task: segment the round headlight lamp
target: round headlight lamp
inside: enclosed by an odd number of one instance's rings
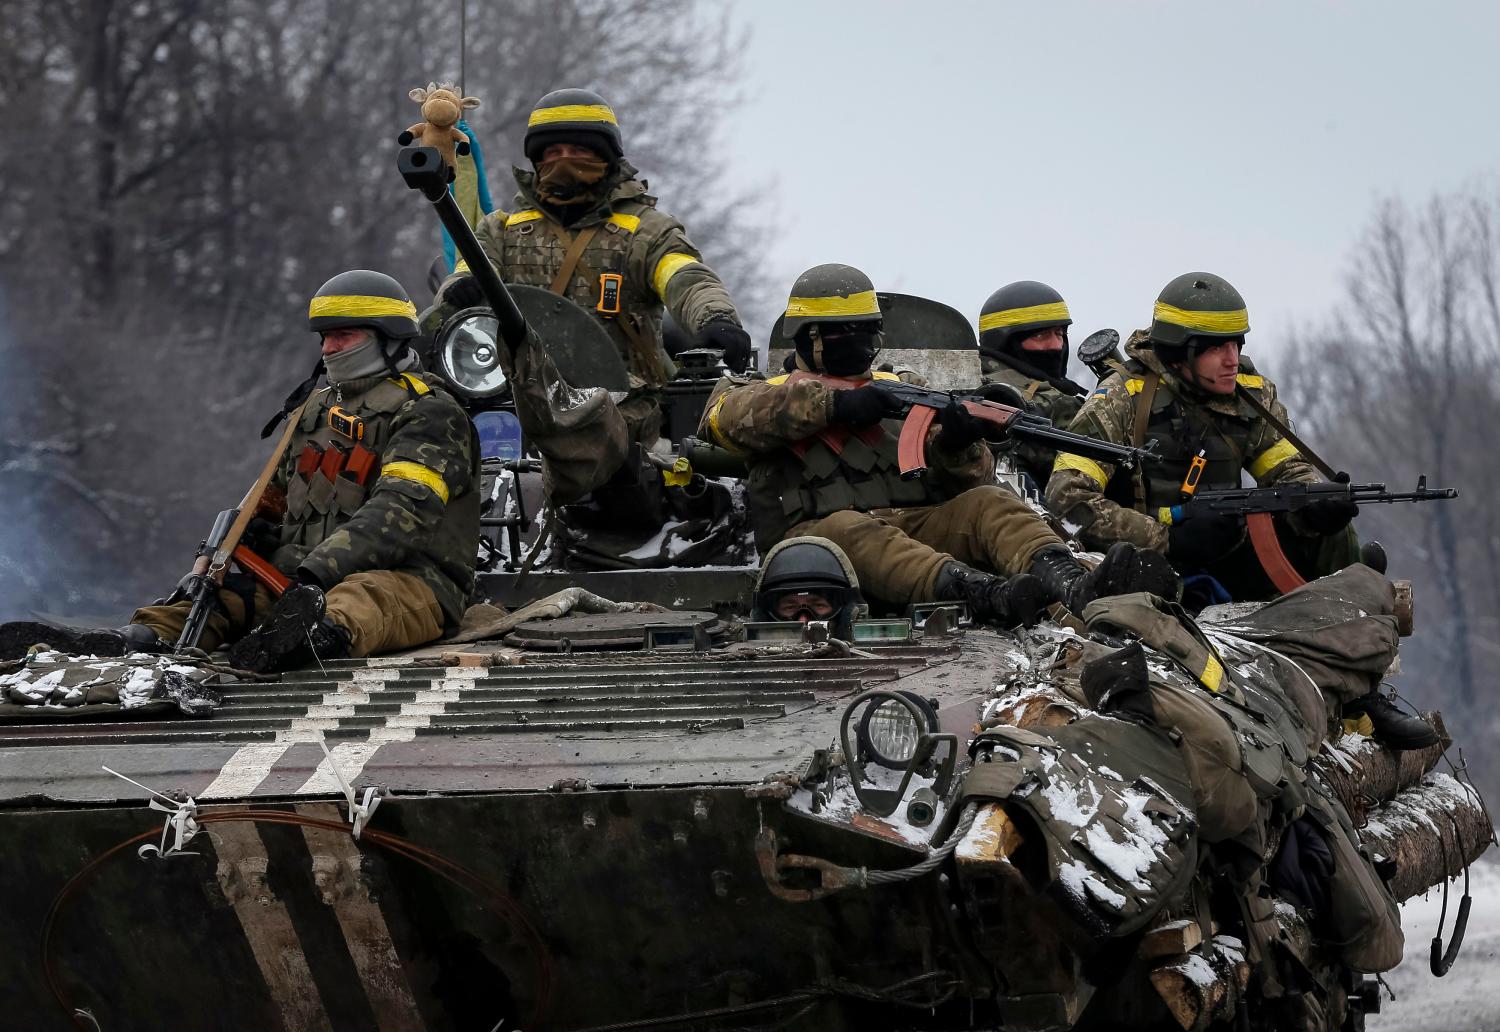
[[[895,769],[905,768],[914,759],[921,736],[937,731],[937,717],[930,704],[914,692],[887,693],[884,701],[876,700],[865,709],[858,730],[859,744],[876,764]]]
[[[502,346],[497,319],[488,308],[471,308],[459,312],[447,321],[439,332],[435,347],[439,370],[465,400],[481,400],[496,396],[506,388],[507,381],[500,364],[500,350]]]

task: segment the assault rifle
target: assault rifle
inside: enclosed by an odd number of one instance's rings
[[[1020,409],[984,398],[982,394],[970,391],[948,392],[890,380],[874,381],[889,399],[897,404],[904,420],[898,442],[898,463],[901,475],[907,478],[921,475],[927,468],[925,455],[928,432],[941,411],[957,401],[971,414],[994,425],[1007,436],[1023,441],[1037,443],[1115,465],[1133,467],[1156,454],[1152,449],[1113,444],[1094,438],[1058,429],[1046,418]],[[812,377],[835,389],[853,389],[869,385],[872,381],[847,379],[798,371],[787,382]]]
[[[1280,546],[1273,520],[1274,514],[1296,512],[1319,500],[1336,498],[1360,504],[1380,504],[1445,500],[1458,497],[1458,489],[1428,488],[1426,474],[1419,476],[1415,492],[1390,493],[1382,482],[1358,485],[1349,483],[1345,474],[1338,474],[1345,479],[1333,482],[1291,483],[1259,488],[1242,488],[1201,491],[1168,511],[1173,523],[1201,515],[1238,516],[1245,520],[1253,547],[1263,567],[1277,589],[1284,593],[1306,582],[1286,558]]]

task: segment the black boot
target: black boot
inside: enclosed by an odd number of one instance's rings
[[[319,660],[341,659],[348,655],[350,644],[348,632],[325,617],[324,593],[313,585],[297,584],[288,588],[262,624],[248,633],[230,649],[230,664],[238,669],[262,673],[283,670],[315,658]]]
[[[1165,556],[1125,542],[1117,542],[1109,548],[1100,564],[1091,571],[1078,561],[1067,547],[1061,544],[1045,547],[1034,555],[1029,572],[1042,580],[1049,590],[1075,615],[1081,617],[1083,609],[1097,598],[1143,591],[1175,601],[1179,592],[1178,577]]]
[[[1365,696],[1343,704],[1342,715],[1345,720],[1368,716],[1373,729],[1373,737],[1397,751],[1417,750],[1436,744],[1439,740],[1435,729],[1418,717],[1403,712],[1376,689]]]
[[[121,637],[127,650],[131,652],[154,653],[163,653],[171,650],[175,643],[164,642],[155,630],[143,624],[131,623],[115,630]]]
[[[126,654],[127,646],[123,637],[116,631],[104,629],[76,630],[33,621],[13,621],[0,625],[0,661],[22,659],[33,645],[42,644],[56,651],[76,656],[120,656]]]
[[[939,572],[934,591],[938,600],[962,601],[968,604],[972,619],[977,622],[996,624],[1003,627],[1032,626],[1038,621],[1042,612],[1057,599],[1036,577],[1026,574],[1005,578],[985,573],[957,562],[948,562]]]
[[[1372,540],[1362,543],[1360,547],[1360,562],[1382,575],[1386,574],[1388,563],[1387,553],[1380,542]]]

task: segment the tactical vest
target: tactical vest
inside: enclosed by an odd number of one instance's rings
[[[1150,514],[1182,502],[1182,486],[1194,459],[1202,451],[1207,464],[1198,482],[1198,490],[1239,488],[1241,472],[1250,457],[1248,451],[1258,417],[1241,402],[1238,415],[1231,416],[1182,400],[1162,381],[1155,390],[1143,443],[1156,446],[1157,458],[1146,463],[1141,473],[1118,468],[1104,491],[1107,497],[1122,505]],[[1126,384],[1132,398],[1139,398],[1150,370],[1135,361],[1128,363]],[[1241,387],[1257,391],[1262,378],[1250,374],[1240,374]]]
[[[862,429],[832,426],[775,454],[753,462],[746,485],[757,545],[762,554],[785,537],[787,531],[800,523],[850,509],[861,511],[930,504],[932,500],[923,481],[900,477],[897,449],[901,423],[891,419]],[[876,373],[877,378],[898,379],[892,374]],[[774,384],[790,380],[784,376],[768,381]]]
[[[526,208],[506,216],[502,237],[504,249],[501,273],[506,282],[551,289],[577,234],[595,230],[560,293],[599,318],[619,349],[630,371],[656,385],[671,379],[675,371],[662,346],[662,306],[650,283],[635,281],[627,271],[629,252],[641,222],[640,214],[616,210],[601,224],[565,228],[536,208]],[[612,304],[604,285],[605,276],[619,276],[617,302]],[[649,206],[642,202],[625,202],[623,206],[643,213]]]
[[[336,389],[326,386],[306,404],[288,448],[288,461],[293,464],[287,475],[286,513],[281,530],[280,545],[311,549],[327,538],[363,505],[380,474],[382,456],[396,413],[408,402],[431,390],[425,381],[410,373],[403,373],[401,381],[380,377],[359,394],[350,393],[347,384],[343,389],[344,400],[338,402]],[[364,430],[358,442],[331,426],[330,411],[335,407],[359,420]]]

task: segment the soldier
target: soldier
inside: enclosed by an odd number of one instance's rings
[[[1069,354],[1068,327],[1073,323],[1065,301],[1055,289],[1037,281],[1018,281],[997,289],[985,302],[979,318],[981,360],[984,383],[1000,383],[1015,388],[1032,408],[1059,427],[1066,428],[1081,407],[1088,390],[1066,377]],[[1031,477],[1039,492],[1046,486],[1056,454],[1054,449],[1030,442],[1017,445],[1011,453],[1019,470]]]
[[[1130,546],[1113,549],[1095,572],[1083,568],[1045,522],[1018,497],[994,484],[994,456],[981,442],[987,426],[955,404],[943,413],[927,449],[930,468],[924,479],[904,480],[898,470],[893,417],[900,412],[880,386],[896,375],[870,371],[880,347],[881,313],[872,283],[861,271],[844,265],[821,265],[805,272],[795,283],[784,317],[784,333],[794,341],[797,370],[765,381],[726,376],[711,395],[699,432],[744,457],[749,465],[748,496],[758,546],[764,554],[784,538],[811,535],[829,539],[849,557],[863,592],[892,605],[947,599],[967,601],[976,619],[1010,625],[1034,622],[1046,606],[1059,600],[1076,614],[1096,596],[1140,589],[1174,596],[1177,583],[1163,559]]]
[[[294,581],[275,603],[266,588],[228,579],[199,644],[208,651],[230,642],[234,666],[255,671],[279,670],[299,662],[363,656],[422,645],[457,629],[474,588],[479,526],[479,452],[476,432],[464,409],[432,374],[424,372],[406,341],[417,335],[416,309],[399,283],[378,271],[354,270],[330,278],[310,301],[309,326],[319,334],[329,386],[311,395],[303,408],[273,484],[285,493],[285,510],[273,542],[273,564]],[[0,627],[0,652],[44,641],[67,650],[118,653],[127,648],[154,651],[175,644],[191,607],[189,601],[140,608],[121,632],[96,631],[79,634],[35,624]]]
[[[481,221],[476,233],[501,277],[509,283],[548,288],[591,311],[601,320],[634,375],[654,386],[671,379],[676,371],[662,341],[663,309],[702,346],[722,349],[726,365],[737,371],[747,368],[752,344],[720,279],[707,265],[677,220],[661,211],[625,155],[616,115],[600,95],[581,89],[563,89],[544,95],[530,115],[523,145],[533,170],[514,169],[517,188],[512,212],[494,211]],[[463,262],[446,282],[423,326],[432,331],[455,310],[484,303],[477,283]]]
[[[770,621],[826,621],[833,637],[852,641],[852,624],[866,609],[855,572],[847,556],[832,542],[814,535],[787,539],[772,547],[765,557],[757,579],[752,619]]]
[[[1236,516],[1198,516],[1174,522],[1170,510],[1184,499],[1184,484],[1195,456],[1206,460],[1196,490],[1239,488],[1242,468],[1261,485],[1319,481],[1318,472],[1274,424],[1288,421],[1274,384],[1241,355],[1250,321],[1241,294],[1220,276],[1199,272],[1176,277],[1160,292],[1149,331],[1137,331],[1128,341],[1126,369],[1105,379],[1082,408],[1069,429],[1114,443],[1156,444],[1160,456],[1139,475],[1070,453],[1059,453],[1044,495],[1047,506],[1058,516],[1079,526],[1078,536],[1087,546],[1102,549],[1123,541],[1164,553],[1182,575],[1208,574],[1235,600],[1266,599],[1276,594],[1247,539],[1243,522]],[[1359,548],[1351,523],[1359,507],[1343,499],[1325,499],[1277,520],[1278,535],[1289,558],[1308,577],[1323,576],[1360,560]],[[1376,692],[1344,707],[1346,717],[1368,712],[1377,734],[1393,742],[1431,739],[1427,725],[1402,714]]]

